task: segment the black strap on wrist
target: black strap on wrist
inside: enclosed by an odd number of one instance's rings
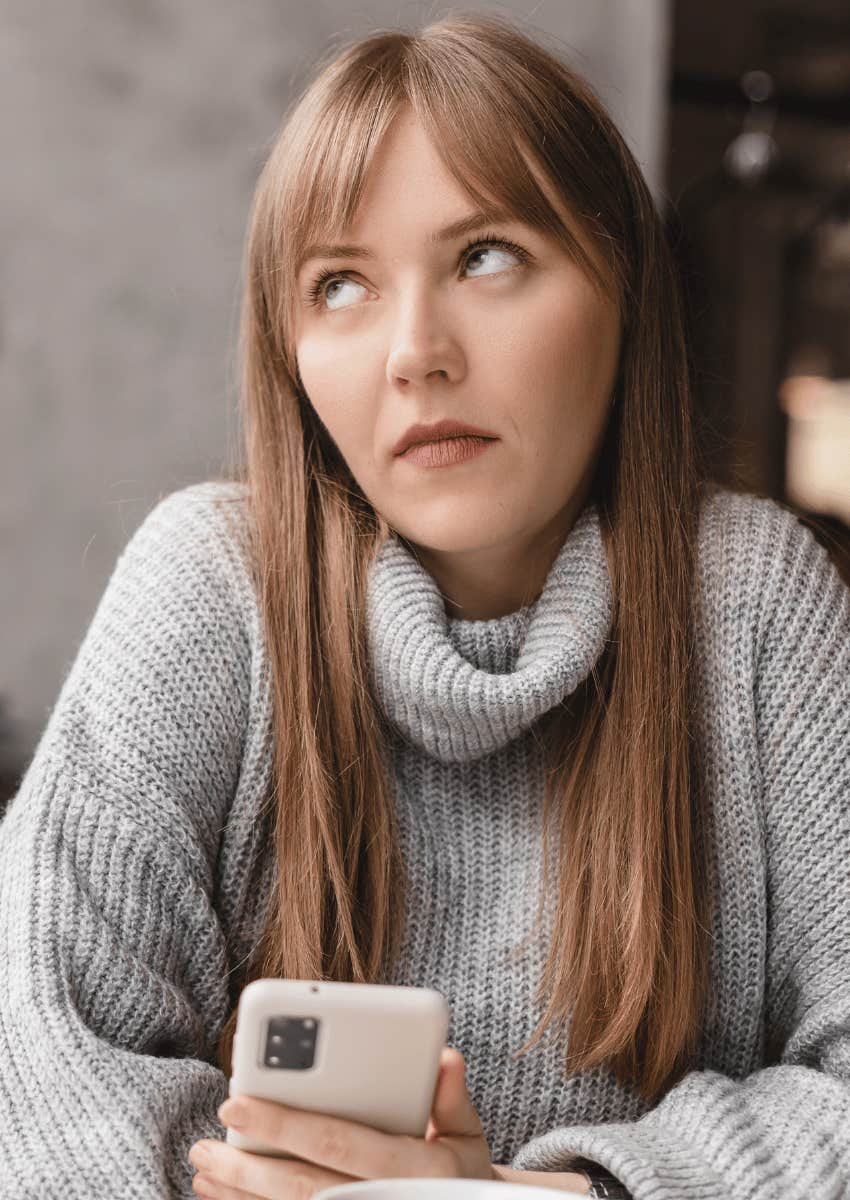
[[[618,1179],[605,1168],[592,1160],[582,1158],[575,1160],[567,1165],[566,1170],[576,1171],[586,1176],[590,1185],[588,1196],[593,1200],[633,1200],[632,1194]]]

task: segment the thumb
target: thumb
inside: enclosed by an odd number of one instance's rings
[[[427,1136],[483,1136],[484,1132],[480,1119],[467,1091],[465,1061],[461,1052],[453,1047],[444,1047],[441,1053],[440,1068]]]

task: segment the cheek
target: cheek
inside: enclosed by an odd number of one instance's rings
[[[300,340],[296,348],[296,357],[299,371],[305,390],[317,409],[322,405],[333,403],[333,398],[350,383],[351,373],[347,368],[343,356],[333,349],[330,343],[320,337],[311,337]]]
[[[561,455],[568,445],[577,451],[594,445],[609,413],[611,390],[614,384],[619,353],[619,322],[615,311],[590,294],[564,297],[538,308],[531,319],[524,321],[520,335],[513,338],[503,361],[513,378],[518,419],[538,431],[538,455],[543,457],[554,451]]]
[[[346,458],[368,434],[368,420],[363,411],[363,397],[371,394],[365,375],[361,378],[355,356],[342,354],[321,339],[311,338],[298,343],[296,354],[299,372],[304,388],[312,406]]]
[[[550,388],[556,388],[570,398],[580,398],[590,405],[603,394],[607,397],[614,377],[619,343],[616,320],[611,311],[597,301],[593,303],[568,303],[552,308],[540,318],[528,343],[526,369],[534,369],[534,377]]]

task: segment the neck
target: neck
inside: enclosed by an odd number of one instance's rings
[[[585,495],[576,495],[546,525],[531,536],[524,530],[507,542],[462,551],[443,551],[408,543],[415,556],[435,582],[443,598],[447,618],[466,620],[490,620],[500,618],[533,603],[539,596],[552,566],[586,499]]]

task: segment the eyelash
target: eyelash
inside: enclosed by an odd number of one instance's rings
[[[523,249],[514,243],[494,233],[488,233],[483,237],[471,239],[460,253],[460,259],[464,260],[471,256],[472,251],[487,246],[494,246],[508,251],[516,255],[523,263],[528,262],[530,255]],[[312,305],[319,305],[323,298],[324,286],[332,279],[345,279],[349,277],[349,273],[336,271],[331,268],[326,268],[319,273],[307,290],[307,300]]]

